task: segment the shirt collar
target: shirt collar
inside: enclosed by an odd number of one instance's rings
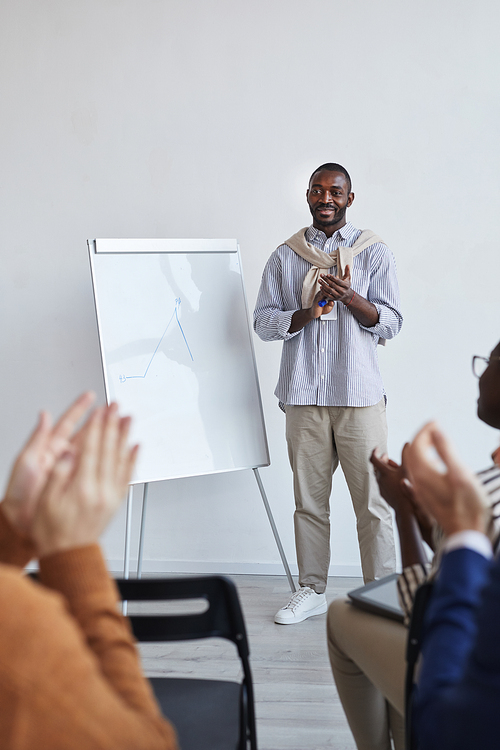
[[[327,238],[324,232],[316,228],[312,225],[308,228],[305,234],[305,237],[308,242],[318,242],[323,246],[329,239],[338,241],[345,240],[349,240],[356,230],[350,221],[348,222],[333,234],[331,238]]]

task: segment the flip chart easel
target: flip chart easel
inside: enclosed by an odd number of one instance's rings
[[[107,402],[117,401],[122,412],[133,416],[132,440],[141,444],[139,459],[128,495],[124,564],[124,577],[129,578],[133,492],[132,485],[143,484],[144,489],[137,574],[141,576],[149,482],[247,469],[253,471],[292,592],[295,587],[258,469],[270,463],[252,339],[245,296],[239,249],[236,240],[98,239],[88,241],[98,331]]]

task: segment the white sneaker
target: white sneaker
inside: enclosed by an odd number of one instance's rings
[[[287,605],[280,609],[274,618],[274,622],[278,624],[292,624],[299,623],[310,617],[322,614],[327,611],[327,602],[325,594],[318,594],[308,587],[300,587],[291,597]]]

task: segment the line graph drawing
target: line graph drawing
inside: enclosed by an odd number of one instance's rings
[[[155,349],[143,375],[120,375],[119,378],[120,383],[124,383],[129,379],[144,379],[146,376],[157,353],[162,342],[174,319],[178,326],[189,354],[192,361],[195,361],[191,351],[183,329],[179,319],[178,313],[181,306],[181,298],[175,298],[175,307],[171,317]]]

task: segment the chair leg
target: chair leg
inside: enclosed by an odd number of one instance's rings
[[[244,678],[242,685],[241,698],[241,710],[242,730],[240,734],[241,738],[241,746],[242,750],[247,750],[249,745],[251,750],[257,750],[255,710],[253,691],[251,682]]]

